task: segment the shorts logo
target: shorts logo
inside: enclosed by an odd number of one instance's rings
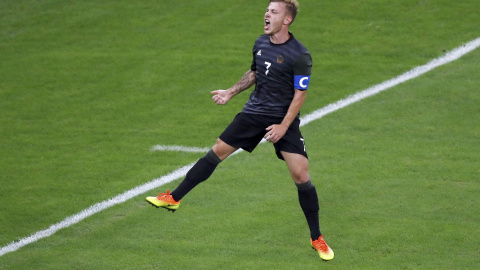
[[[304,90],[308,89],[310,78],[310,77],[308,74],[307,76],[303,75],[294,75],[294,87],[297,89]]]

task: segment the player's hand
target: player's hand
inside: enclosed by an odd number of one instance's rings
[[[266,128],[267,132],[264,137],[267,141],[274,143],[278,142],[285,134],[288,129],[289,128],[282,125],[272,125]]]
[[[214,90],[216,91],[211,91],[212,96],[212,100],[218,105],[223,105],[227,103],[231,98],[232,96],[229,90]]]

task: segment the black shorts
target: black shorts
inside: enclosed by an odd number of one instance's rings
[[[267,132],[266,128],[274,124],[280,124],[284,118],[278,117],[274,117],[263,115],[240,113],[238,113],[232,122],[219,137],[223,141],[229,145],[237,148],[241,148],[248,152],[252,152],[264,137]],[[308,158],[305,147],[304,140],[299,128],[300,121],[297,117],[292,123],[284,136],[276,143],[274,145],[277,157],[283,160],[283,156],[281,155],[280,151],[291,153],[298,153]]]

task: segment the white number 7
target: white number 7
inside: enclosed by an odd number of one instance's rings
[[[266,61],[265,63],[266,65],[266,70],[265,75],[268,75],[269,69],[269,68],[271,65],[271,63]]]

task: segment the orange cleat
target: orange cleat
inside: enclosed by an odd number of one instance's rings
[[[321,235],[317,240],[312,240],[311,238],[311,242],[312,248],[313,248],[317,251],[319,255],[324,261],[328,261],[333,259],[334,257],[334,253],[333,251],[327,244],[324,240],[323,237],[325,236]]]
[[[159,193],[159,196],[153,197],[147,197],[146,200],[153,205],[157,207],[162,207],[167,209],[172,212],[176,211],[179,207],[181,199],[177,202],[178,201],[175,201],[169,191],[167,189],[167,193]]]

